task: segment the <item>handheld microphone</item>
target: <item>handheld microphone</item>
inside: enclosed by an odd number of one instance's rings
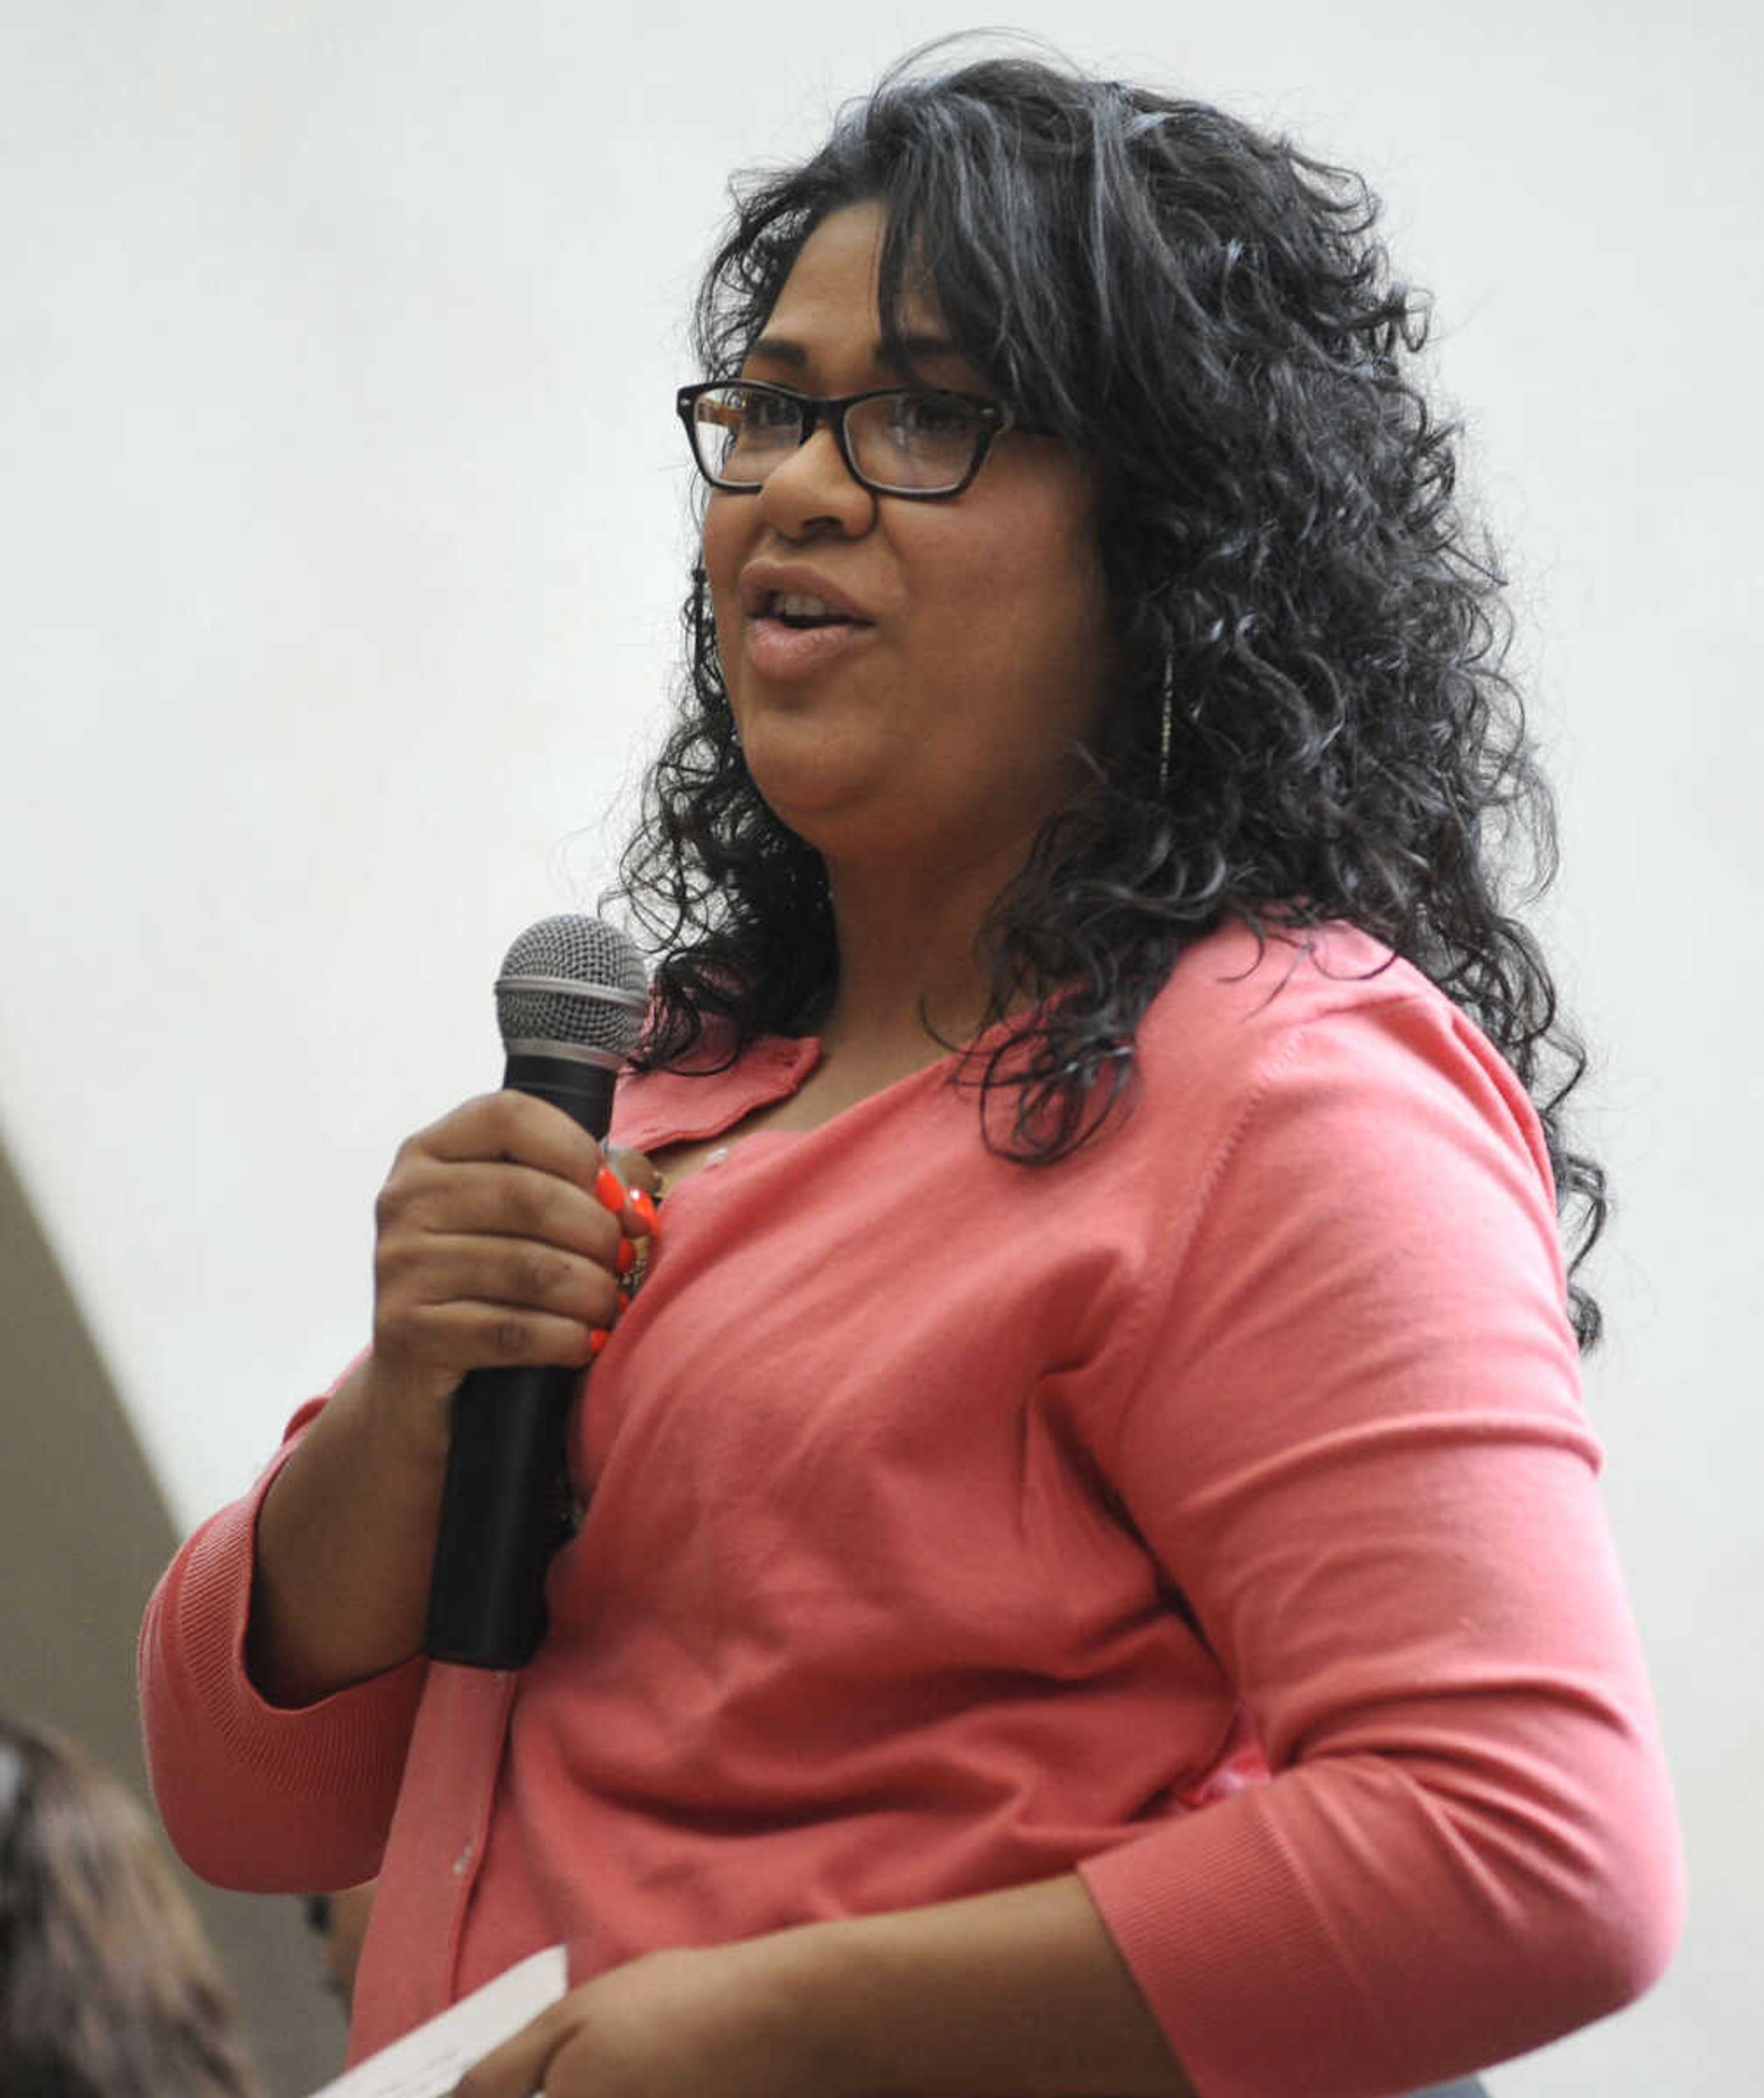
[[[518,1668],[533,1657],[546,1629],[543,1593],[546,1568],[568,1524],[564,1438],[569,1400],[580,1372],[566,1367],[517,1366],[476,1370],[463,1380],[453,1400],[452,1433],[431,1585],[424,1650],[432,1658],[489,1669]],[[563,915],[531,926],[511,947],[495,986],[499,1025],[507,1055],[504,1086],[553,1102],[599,1141],[609,1128],[615,1078],[641,1031],[647,1007],[646,977],[634,946],[619,929],[592,918]]]

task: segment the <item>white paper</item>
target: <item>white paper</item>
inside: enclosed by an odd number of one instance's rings
[[[529,1957],[423,2026],[410,2033],[313,2094],[311,2098],[447,2098],[463,2074],[564,1994],[568,1982],[565,1949],[559,1944]]]

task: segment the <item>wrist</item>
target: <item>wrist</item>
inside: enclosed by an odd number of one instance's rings
[[[907,1956],[890,1933],[891,1916],[826,1920],[794,1927],[749,1942],[747,1949],[757,1956],[751,1999],[762,2023],[761,2040],[778,2071],[770,2098],[869,2098],[875,2091],[916,2089],[924,2068]]]
[[[1068,1876],[923,1907],[807,1925],[753,1942],[768,1959],[766,1995],[775,2047],[789,2074],[775,2086],[779,2098],[867,2098],[875,2092],[957,2093],[997,2089],[1029,2092],[1142,2094],[1143,2098],[1192,2098],[1192,2088],[1116,1950],[1080,1878]]]
[[[767,2098],[858,2098],[880,2087],[866,2076],[871,2052],[856,2027],[862,2016],[859,1998],[859,1957],[853,1942],[858,1924],[836,1920],[792,1927],[723,1948],[722,1955],[738,1963],[735,1979],[753,2053],[766,2061]]]
[[[432,1372],[427,1380],[401,1373],[370,1351],[335,1395],[346,1413],[353,1414],[373,1462],[394,1481],[402,1477],[419,1490],[445,1473],[451,1436],[451,1402],[457,1380],[450,1387]]]

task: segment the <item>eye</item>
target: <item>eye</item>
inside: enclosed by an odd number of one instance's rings
[[[729,389],[730,405],[742,430],[755,434],[794,428],[800,423],[801,410],[794,395],[759,387],[735,387]]]
[[[801,438],[802,410],[799,398],[788,390],[731,381],[700,394],[696,413],[694,440],[702,465],[722,485],[757,486],[779,460],[796,447]]]
[[[911,444],[966,442],[977,432],[984,420],[972,404],[954,395],[934,392],[902,392],[891,397],[889,421],[890,432],[902,442]]]

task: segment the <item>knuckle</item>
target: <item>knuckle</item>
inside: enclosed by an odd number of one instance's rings
[[[419,1337],[412,1332],[407,1321],[397,1317],[379,1317],[375,1320],[373,1337],[375,1356],[385,1363],[414,1361],[421,1353]]]
[[[504,1091],[480,1095],[469,1104],[467,1110],[476,1126],[478,1142],[488,1150],[507,1142],[518,1124],[518,1096]]]
[[[383,1293],[400,1293],[422,1273],[422,1242],[394,1228],[382,1234],[376,1245],[375,1261],[375,1283]]]
[[[546,1183],[524,1176],[511,1176],[502,1189],[502,1205],[504,1222],[519,1231],[544,1236],[551,1222],[555,1199]]]
[[[497,1317],[492,1323],[489,1341],[497,1354],[504,1359],[514,1359],[524,1353],[529,1345],[530,1330],[529,1322],[515,1314],[508,1313]]]
[[[518,1263],[517,1283],[521,1295],[533,1301],[543,1301],[555,1293],[567,1275],[567,1264],[561,1256],[535,1250],[524,1255]]]
[[[498,1222],[500,1227],[516,1233],[534,1228],[539,1220],[535,1213],[538,1204],[534,1192],[512,1174],[499,1183],[497,1196]]]
[[[377,1264],[374,1278],[377,1321],[384,1327],[402,1330],[411,1323],[422,1301],[420,1289],[411,1283],[407,1272],[393,1265]]]
[[[540,1104],[527,1095],[507,1089],[481,1096],[479,1104],[487,1131],[501,1144],[511,1144],[524,1133],[530,1134],[534,1128],[536,1108]]]
[[[441,1118],[437,1127],[457,1127],[481,1121],[487,1117],[494,1117],[500,1104],[507,1096],[499,1090],[472,1095]]]

